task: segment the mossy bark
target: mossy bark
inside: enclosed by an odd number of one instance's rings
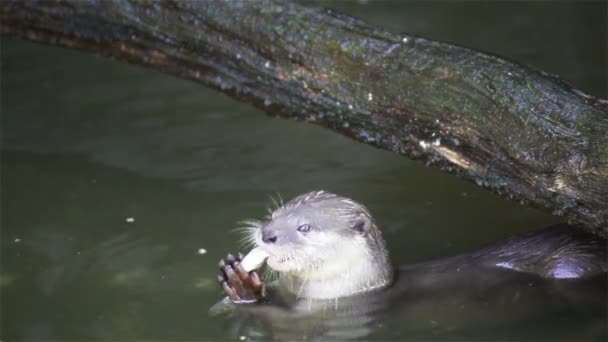
[[[412,36],[394,34],[377,29],[361,21],[327,10],[277,1],[195,1],[107,0],[5,1],[0,4],[0,26],[3,33],[45,43],[87,50],[196,81],[253,104],[271,114],[319,124],[357,140],[413,158],[473,181],[483,187],[526,204],[547,209],[604,236],[608,235],[608,101],[589,96],[550,75],[500,58],[469,49]]]

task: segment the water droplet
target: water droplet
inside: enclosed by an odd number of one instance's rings
[[[267,68],[271,67],[270,66],[270,63],[271,62],[267,61],[264,66]]]
[[[198,249],[198,254],[203,255],[207,253],[207,250],[203,248],[199,248],[201,249]]]
[[[372,93],[368,93],[368,101],[372,101],[373,99],[373,94]]]
[[[136,220],[132,217],[129,217],[124,220],[128,223],[132,223]]]

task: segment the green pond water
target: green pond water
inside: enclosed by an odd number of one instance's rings
[[[237,340],[250,337],[238,334],[230,317],[208,317],[207,309],[223,296],[216,282],[217,261],[228,252],[239,251],[236,221],[263,216],[270,196],[279,193],[285,198],[316,189],[330,190],[358,200],[369,207],[385,234],[394,263],[400,264],[459,253],[514,234],[543,227],[561,219],[494,196],[469,183],[394,154],[360,144],[316,126],[271,118],[258,110],[199,85],[145,69],[72,50],[34,44],[1,37],[1,265],[1,340]],[[606,3],[586,3],[368,2],[326,2],[321,3],[397,32],[406,32],[491,52],[557,74],[591,95],[606,96]],[[525,339],[536,322],[524,320],[509,333],[480,326],[469,336],[484,340]],[[571,338],[601,338],[607,330],[580,328],[578,323],[570,331]],[[375,340],[408,339],[409,334],[398,327],[372,335]],[[416,338],[442,339],[430,333]],[[560,323],[571,324],[567,316]],[[544,335],[535,331],[534,339]]]

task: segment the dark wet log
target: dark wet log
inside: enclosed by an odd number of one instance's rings
[[[460,47],[411,36],[393,34],[376,29],[363,22],[328,10],[275,1],[181,1],[107,0],[5,1],[0,4],[0,24],[3,33],[39,42],[88,50],[199,82],[253,104],[271,114],[312,122],[329,128],[359,141],[402,154],[463,177],[495,192],[536,207],[546,208],[602,235],[608,235],[608,101],[594,98],[575,89],[555,77],[497,57]]]

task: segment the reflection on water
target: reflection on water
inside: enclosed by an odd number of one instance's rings
[[[314,126],[268,118],[258,111],[189,82],[77,52],[20,42],[2,37],[1,259],[0,286],[2,293],[2,340],[129,339],[239,339],[230,333],[233,320],[208,318],[206,309],[222,296],[215,283],[216,263],[226,252],[238,250],[237,235],[230,231],[238,219],[263,216],[268,196],[278,192],[286,197],[321,188],[349,196],[367,205],[381,224],[395,263],[405,263],[469,250],[483,243],[554,223],[557,219],[500,199],[466,183],[389,153],[358,144]],[[596,46],[605,36],[605,27],[594,25],[603,5],[527,4],[492,6],[407,3],[400,6],[383,2],[365,5],[351,4],[347,10],[397,31],[411,32],[499,53],[561,75],[593,94],[604,94],[605,50]],[[396,324],[372,337],[396,339],[407,333]],[[483,327],[473,327],[471,336],[479,336],[484,328],[490,337],[507,338],[516,325],[496,335]],[[472,6],[478,11],[474,21],[467,11]],[[520,327],[533,324],[525,320]],[[209,253],[198,254],[201,247]]]

